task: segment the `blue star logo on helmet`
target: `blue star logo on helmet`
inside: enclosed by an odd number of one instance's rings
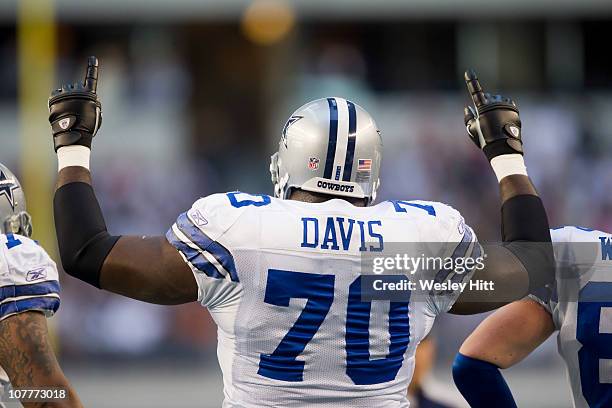
[[[14,210],[16,205],[14,196],[13,194],[14,190],[18,189],[20,187],[16,183],[14,179],[10,179],[6,177],[5,173],[0,169],[0,196],[5,196],[10,204],[12,209]]]
[[[297,116],[291,116],[287,121],[284,127],[283,127],[281,139],[286,149],[287,147],[287,131],[290,126],[299,120],[303,118],[303,116],[295,115]]]

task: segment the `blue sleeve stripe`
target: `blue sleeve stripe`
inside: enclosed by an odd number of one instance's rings
[[[204,273],[211,278],[224,279],[224,275],[219,272],[216,267],[205,258],[200,251],[192,248],[178,238],[171,228],[167,233],[166,237],[170,244],[174,246],[177,250],[183,254],[189,264],[190,264],[196,269]]]
[[[45,295],[48,294],[55,293],[59,294],[60,290],[60,285],[58,281],[45,281],[41,282],[21,285],[15,285],[0,287],[0,301],[9,298],[25,296]]]
[[[60,303],[59,297],[53,296],[48,296],[44,297],[37,297],[8,302],[0,305],[0,318],[3,318],[9,315],[30,310],[40,310],[54,312],[58,310]]]
[[[466,253],[465,258],[469,257],[473,259],[475,259],[481,256],[482,249],[480,244],[478,242],[474,242],[471,252],[469,256]],[[474,266],[471,266],[473,267],[468,270],[467,270],[463,273],[457,273],[451,278],[451,282],[461,282],[468,276],[470,276],[470,272],[471,272]]]
[[[472,241],[473,236],[470,228],[466,227],[464,234],[461,241],[457,246],[453,252],[450,258],[455,259],[461,257],[465,257],[466,254]],[[436,275],[435,282],[443,282],[450,274],[454,273],[454,270],[441,269]]]
[[[458,245],[454,251],[451,257],[454,259],[460,257],[465,256],[469,247],[472,242],[472,236],[473,238],[472,232],[470,228],[466,227],[465,230],[462,240]]]
[[[187,213],[183,213],[178,218],[176,224],[180,231],[192,242],[203,251],[207,252],[212,255],[217,262],[229,273],[232,281],[239,282],[233,257],[228,249],[219,243],[213,240],[196,226],[188,217]]]

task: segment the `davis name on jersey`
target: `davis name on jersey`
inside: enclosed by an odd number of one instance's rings
[[[321,407],[407,407],[406,390],[414,369],[414,353],[419,342],[429,331],[437,314],[448,311],[460,294],[456,291],[448,291],[420,301],[361,301],[361,254],[382,251],[386,242],[449,242],[446,254],[455,255],[461,247],[465,257],[479,245],[474,234],[457,211],[443,204],[418,201],[387,201],[371,207],[357,207],[344,200],[336,199],[314,204],[235,192],[225,194],[216,194],[199,200],[185,213],[180,215],[167,234],[168,241],[177,249],[193,271],[198,285],[200,303],[209,309],[218,326],[218,356],[224,379],[225,407],[303,407],[313,405]],[[454,270],[439,279],[457,280]],[[471,273],[465,273],[461,279],[469,279]]]
[[[556,328],[559,332],[557,338],[558,350],[565,361],[575,407],[612,407],[612,237],[607,233],[582,227],[567,226],[551,230],[551,234],[557,267],[557,279],[555,292],[548,302],[532,297],[546,308],[552,316]]]

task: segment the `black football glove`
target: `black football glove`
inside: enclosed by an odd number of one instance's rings
[[[53,91],[48,103],[50,115],[48,120],[51,124],[55,151],[64,146],[75,145],[80,145],[91,148],[92,140],[101,125],[102,119],[101,104],[96,93],[98,77],[98,62],[97,57],[88,57],[88,64],[84,83],[65,84],[59,89]]]
[[[523,154],[523,149],[521,137],[521,122],[515,102],[509,98],[499,95],[492,95],[484,92],[474,71],[469,69],[465,74],[465,81],[475,107],[468,106],[464,107],[464,120],[469,137],[484,153],[489,161],[496,156],[507,154]]]

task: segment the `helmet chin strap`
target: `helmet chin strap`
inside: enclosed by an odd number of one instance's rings
[[[372,204],[376,199],[377,193],[377,191],[380,185],[380,178],[376,180],[376,181],[373,185],[372,193],[368,200],[367,205],[368,206]]]
[[[287,199],[290,195],[291,191],[291,187],[288,186],[289,176],[289,174],[286,174],[286,175],[280,178],[277,185],[278,185],[278,193],[277,197],[283,199]]]
[[[281,177],[279,173],[278,152],[271,156],[270,167],[271,180],[273,184],[274,188],[274,196],[281,199],[287,199],[290,193],[290,188],[288,187],[289,175],[288,173]]]

